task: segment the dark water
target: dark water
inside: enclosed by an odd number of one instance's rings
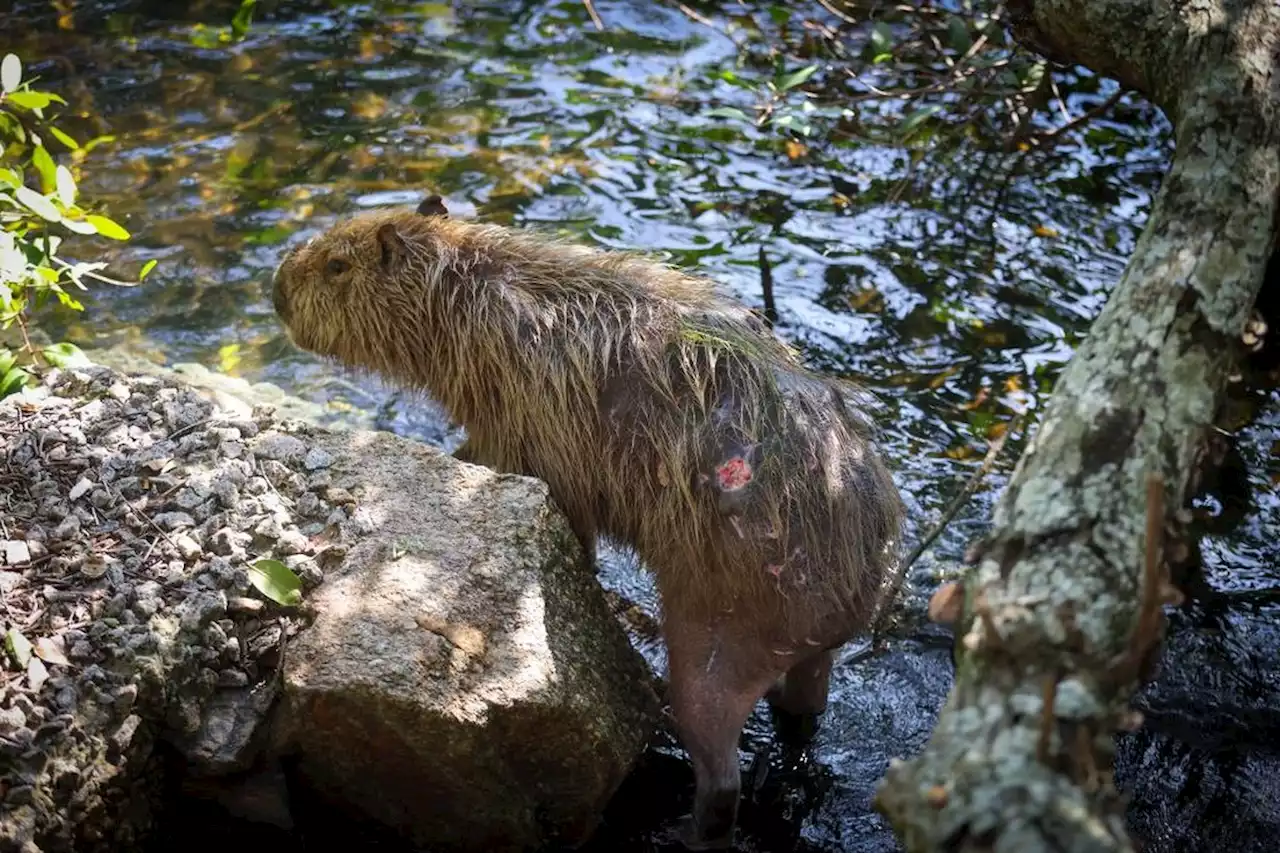
[[[886,447],[911,512],[910,544],[928,528],[1017,412],[1038,410],[1131,252],[1169,153],[1167,125],[1152,108],[1129,96],[1107,105],[1114,86],[1080,71],[1054,77],[1060,87],[1029,122],[1042,131],[1103,106],[1095,117],[1028,151],[1009,137],[1008,101],[998,93],[934,100],[943,112],[908,145],[886,134],[900,119],[900,100],[872,90],[917,85],[940,58],[911,49],[884,65],[859,60],[870,28],[859,23],[832,40],[803,20],[843,26],[818,4],[694,3],[595,2],[606,29],[595,30],[579,0],[452,3],[269,3],[242,43],[218,40],[237,4],[81,0],[60,23],[55,3],[0,4],[0,49],[13,50],[83,115],[61,123],[79,137],[114,134],[83,163],[82,191],[134,232],[128,247],[105,247],[124,271],[154,257],[161,262],[142,288],[97,292],[84,316],[51,316],[44,327],[88,347],[122,346],[161,362],[195,361],[323,403],[338,418],[374,410],[385,428],[447,446],[457,438],[432,405],[340,373],[289,346],[271,310],[265,281],[281,252],[350,211],[444,194],[454,213],[574,234],[600,245],[654,250],[721,280],[751,304],[760,305],[759,250],[771,260],[782,334],[820,368],[856,378],[879,395]],[[1225,595],[1215,609],[1179,616],[1165,674],[1142,699],[1152,724],[1121,742],[1120,781],[1134,792],[1133,822],[1156,850],[1215,850],[1224,836],[1212,813],[1225,804],[1243,848],[1274,831],[1276,669],[1275,609],[1280,427],[1269,392],[1258,392],[1236,425],[1253,504],[1234,527],[1204,544],[1209,583]],[[920,749],[951,683],[946,649],[923,635],[894,643],[887,654],[840,667],[812,766],[793,773],[780,760],[743,809],[744,850],[889,851],[896,845],[870,799],[889,758]],[[655,748],[621,794],[594,850],[657,850],[661,824],[684,808],[691,780],[677,750]],[[977,493],[916,566],[917,604],[980,531],[1023,443],[1018,430]],[[704,115],[713,106],[752,110],[772,77],[775,46],[787,71],[820,61],[814,111],[792,92],[778,106],[815,125],[808,137]],[[612,558],[607,582],[653,607],[651,587],[629,562]],[[770,753],[769,720],[761,713],[749,723],[743,758]],[[856,3],[859,21],[893,4]]]

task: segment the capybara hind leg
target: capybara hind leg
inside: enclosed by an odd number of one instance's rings
[[[835,654],[828,650],[806,658],[791,667],[779,682],[770,689],[767,696],[773,715],[774,726],[781,740],[792,745],[806,745],[816,733],[821,715],[825,712],[828,699],[830,675]]]
[[[694,768],[696,786],[692,813],[681,826],[680,841],[691,850],[721,849],[732,847],[741,784],[737,745],[746,719],[778,671],[750,658],[752,651],[771,656],[771,652],[704,632],[668,631],[669,695],[675,727]]]

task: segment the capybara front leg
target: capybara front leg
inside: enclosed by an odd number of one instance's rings
[[[828,699],[830,675],[834,657],[833,651],[827,650],[808,657],[792,666],[780,681],[769,690],[767,698],[773,713],[774,726],[781,740],[788,745],[804,745],[810,742],[817,731],[819,719],[825,711]]]
[[[744,654],[742,645],[706,635],[700,637],[668,632],[669,672],[669,695],[675,727],[693,765],[696,787],[692,814],[685,819],[680,831],[680,840],[690,850],[722,849],[732,847],[741,785],[737,746],[745,721],[776,672],[766,672],[759,661],[750,661]]]
[[[597,535],[594,529],[577,523],[570,523],[580,543],[588,565],[594,571],[598,571],[597,556]]]
[[[477,454],[472,440],[469,436],[455,449],[451,455],[457,460],[468,463],[477,464]]]

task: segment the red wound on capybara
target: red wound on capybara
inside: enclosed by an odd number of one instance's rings
[[[716,468],[717,483],[723,491],[735,491],[745,487],[751,480],[753,476],[751,465],[742,456],[734,456]]]

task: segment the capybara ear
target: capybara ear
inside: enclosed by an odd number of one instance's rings
[[[402,261],[407,253],[407,246],[393,223],[386,223],[379,227],[376,233],[376,237],[380,245],[381,253],[381,263],[384,269],[391,269]]]
[[[416,212],[420,215],[429,217],[434,216],[447,217],[448,213],[447,209],[441,196],[433,194],[424,199],[419,205]]]

